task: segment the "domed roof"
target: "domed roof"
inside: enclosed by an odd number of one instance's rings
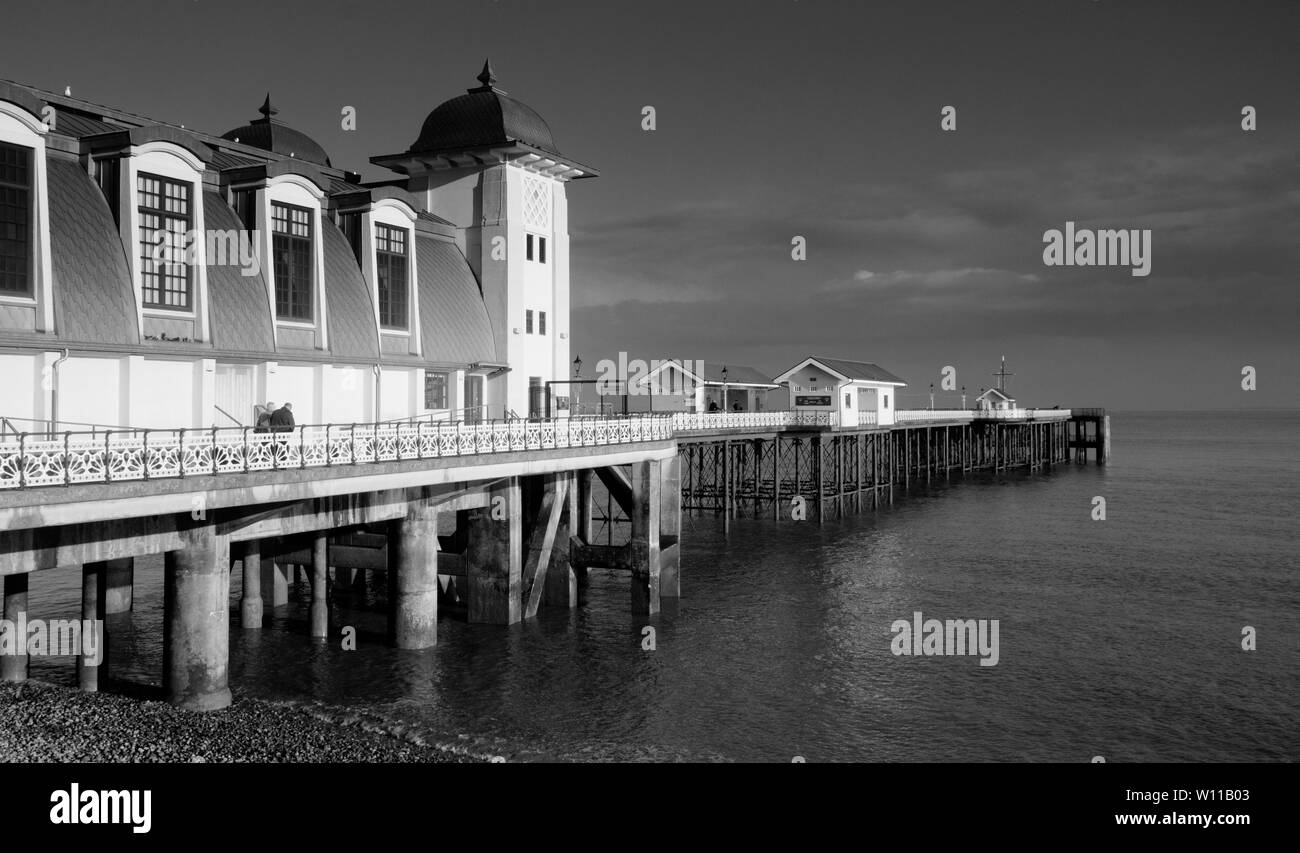
[[[331,166],[329,157],[321,146],[305,134],[271,118],[279,111],[272,107],[268,93],[265,102],[259,110],[263,117],[223,134],[222,138],[259,148],[268,151],[323,166]]]
[[[483,68],[477,78],[483,85],[467,90],[466,94],[448,100],[433,110],[425,120],[419,138],[411,147],[410,152],[425,152],[477,148],[517,141],[559,156],[549,126],[536,111],[495,87],[496,78],[488,61]]]

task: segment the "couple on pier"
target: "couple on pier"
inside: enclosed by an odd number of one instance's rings
[[[295,426],[295,421],[291,410],[293,405],[287,402],[277,409],[274,402],[268,401],[264,407],[260,407],[256,421],[255,432],[285,432],[293,430]]]

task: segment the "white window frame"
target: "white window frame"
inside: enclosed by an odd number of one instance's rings
[[[54,329],[54,308],[46,152],[46,138],[49,128],[41,119],[15,104],[0,99],[0,141],[31,149],[34,199],[32,222],[33,233],[32,284],[31,295],[0,295],[0,305],[13,305],[37,309],[41,316],[36,328],[49,331]]]

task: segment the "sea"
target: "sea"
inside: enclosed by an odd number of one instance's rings
[[[257,632],[238,627],[239,571],[231,573],[230,678],[232,692],[424,737],[456,751],[512,761],[917,762],[1266,762],[1300,760],[1300,523],[1300,411],[1134,412],[1111,411],[1112,456],[1107,466],[1063,464],[1041,473],[969,474],[896,493],[894,506],[823,523],[735,519],[727,531],[715,516],[689,516],[683,521],[682,598],[652,619],[631,614],[627,575],[593,569],[585,605],[575,611],[543,609],[537,618],[511,627],[472,625],[451,612],[440,618],[438,646],[421,652],[387,647],[382,582],[334,606],[328,642],[308,637],[309,590],[305,581]],[[162,560],[138,558],[134,613],[112,622],[114,677],[143,689],[161,683]],[[998,621],[998,662],[982,666],[978,654],[896,655],[897,625],[921,619]],[[79,614],[80,572],[72,566],[33,575],[30,615],[69,619]],[[75,684],[72,658],[33,660],[33,677]],[[356,628],[356,650],[343,649],[342,627]]]

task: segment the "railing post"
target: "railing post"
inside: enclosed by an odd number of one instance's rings
[[[329,468],[332,464],[331,442],[332,424],[326,424],[326,438],[325,443],[326,459],[325,466]]]
[[[247,473],[249,470],[249,454],[248,427],[244,426],[242,431],[241,442],[241,447],[243,459],[244,472]]]
[[[179,478],[184,478],[185,474],[185,465],[184,442],[185,428],[179,429],[178,444],[178,466]]]
[[[25,441],[27,433],[19,433],[19,454],[18,458],[19,470],[19,488],[25,488],[25,472],[26,468],[25,461]]]
[[[69,443],[70,439],[70,432],[65,432],[64,437],[63,468],[64,468],[65,486],[70,485]]]
[[[215,476],[219,471],[217,443],[217,428],[214,424],[211,431],[211,444],[212,472]]]
[[[306,426],[304,425],[298,427],[300,439],[300,468],[305,468],[305,438]]]
[[[112,431],[106,429],[104,443],[104,457],[103,461],[105,482],[111,482],[110,452],[109,439]]]
[[[142,459],[143,466],[143,479],[147,481],[149,477],[148,439],[149,429],[145,429],[143,432]]]
[[[350,426],[350,443],[351,465],[356,465],[356,455],[355,432],[356,423],[354,421]]]

